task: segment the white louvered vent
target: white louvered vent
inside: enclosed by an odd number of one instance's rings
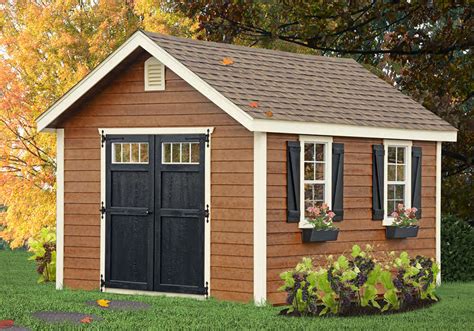
[[[145,61],[144,79],[145,81],[145,91],[160,91],[165,90],[165,67],[163,64],[153,57],[151,57]]]

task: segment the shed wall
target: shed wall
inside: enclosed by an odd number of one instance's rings
[[[65,128],[65,192],[64,285],[71,288],[98,289],[100,276],[99,266],[100,228],[100,139],[98,128],[142,127],[198,127],[209,126],[216,127],[212,135],[211,156],[211,295],[219,299],[246,301],[252,300],[253,279],[253,135],[170,70],[166,68],[166,91],[144,92],[144,74],[143,63],[150,56],[144,53],[133,64],[115,75],[103,89],[97,91],[70,116],[62,121],[59,126]]]
[[[413,146],[422,146],[422,216],[418,237],[401,240],[385,240],[385,229],[380,221],[372,221],[372,144],[383,144],[382,139],[371,139],[334,137],[334,143],[344,143],[345,154],[344,159],[344,220],[335,224],[340,228],[339,239],[333,242],[302,244],[301,231],[296,223],[286,223],[287,178],[286,171],[286,141],[298,141],[298,135],[268,134],[267,214],[267,240],[268,244],[267,255],[267,299],[274,304],[280,304],[285,302],[285,294],[277,291],[282,284],[278,274],[293,267],[305,256],[313,257],[316,263],[322,263],[326,255],[350,252],[352,245],[358,244],[362,247],[368,243],[374,246],[376,251],[400,251],[405,250],[414,255],[421,254],[435,258],[435,224],[436,142],[413,142]]]

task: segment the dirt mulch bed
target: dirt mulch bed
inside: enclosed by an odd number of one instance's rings
[[[330,314],[324,315],[324,317],[347,317],[354,316],[377,315],[385,315],[402,313],[416,310],[429,307],[438,302],[439,301],[428,299],[426,300],[417,300],[409,304],[404,305],[398,310],[390,310],[383,312],[376,308],[370,306],[366,307],[362,307],[356,304],[352,304],[351,307],[336,315]],[[317,306],[317,312],[312,315],[303,315],[298,312],[293,312],[288,314],[288,308],[283,309],[279,313],[279,315],[289,317],[300,317],[304,316],[311,317],[319,317],[319,314],[324,307],[322,306]],[[379,304],[382,308],[385,304],[383,300],[377,300]]]
[[[31,315],[38,319],[42,320],[46,322],[53,323],[70,322],[76,324],[82,324],[81,320],[89,318],[91,322],[98,321],[102,320],[102,318],[94,315],[81,313],[69,312],[42,311],[44,312],[36,312]]]
[[[150,305],[146,303],[134,301],[113,300],[109,302],[109,306],[107,307],[103,307],[99,305],[96,301],[89,301],[85,303],[88,305],[93,306],[106,310],[126,310],[130,311],[141,310],[145,310],[150,308]]]

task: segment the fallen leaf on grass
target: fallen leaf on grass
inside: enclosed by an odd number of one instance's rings
[[[6,329],[14,326],[14,320],[0,320],[0,329]]]
[[[84,317],[84,318],[80,320],[80,322],[86,324],[90,324],[93,320],[93,318],[89,316],[88,316]]]
[[[253,108],[258,108],[259,104],[257,101],[253,101],[249,103],[249,106]]]
[[[224,57],[221,62],[221,64],[226,65],[232,65],[234,62],[232,58],[228,57]]]
[[[102,307],[109,307],[110,301],[105,299],[100,299],[96,301],[99,306]]]

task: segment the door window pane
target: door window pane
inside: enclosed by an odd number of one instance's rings
[[[162,146],[163,153],[162,158],[162,164],[199,164],[199,142],[174,142],[172,143],[163,143]]]
[[[149,163],[148,150],[148,143],[128,143],[112,143],[112,163],[134,164],[141,163]]]

